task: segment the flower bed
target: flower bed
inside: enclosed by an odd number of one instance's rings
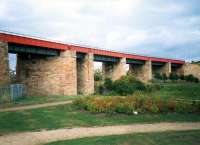
[[[149,113],[162,113],[166,112],[187,113],[200,113],[200,102],[196,101],[191,101],[191,102],[180,100],[171,100],[173,99],[168,100],[157,97],[146,97],[142,95],[137,95],[139,96],[130,96],[124,97],[118,96],[112,97],[108,96],[104,97],[103,96],[93,97],[81,98],[77,99],[73,102],[79,109],[83,109],[91,112],[98,113],[120,113],[128,114]]]

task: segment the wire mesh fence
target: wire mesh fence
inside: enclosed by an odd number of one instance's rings
[[[0,101],[1,103],[13,101],[17,100],[19,98],[24,96],[25,94],[25,86],[21,84],[13,84],[5,86],[0,86]]]

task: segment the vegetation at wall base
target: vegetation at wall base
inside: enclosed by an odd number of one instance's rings
[[[173,73],[170,73],[169,78],[165,73],[163,74],[159,73],[155,73],[154,75],[154,79],[158,80],[162,80],[164,82],[167,80],[172,81],[176,81],[180,80],[184,81],[189,82],[199,83],[199,79],[193,75],[192,74],[186,75],[179,75],[175,73],[171,72]]]
[[[199,81],[200,80],[192,75],[180,75],[180,76],[175,73],[171,73],[169,76],[169,78],[164,72],[163,74],[157,73],[154,74],[154,80],[152,80],[152,83],[144,83],[136,78],[135,79],[134,74],[128,73],[127,75],[123,76],[119,79],[115,81],[113,81],[109,78],[104,79],[106,80],[95,81],[95,88],[96,94],[107,95],[119,95],[124,96],[131,95],[135,92],[138,91],[142,91],[150,93],[152,92],[159,91],[162,87],[164,85],[160,84],[156,84],[157,82],[164,83],[174,82],[173,83],[179,82],[184,83],[188,82],[189,83],[198,83]],[[102,75],[98,70],[97,74],[101,76]],[[101,77],[96,77],[99,78],[103,78]]]
[[[86,110],[95,113],[104,113],[113,114],[117,113],[130,114],[134,114],[134,112],[141,113],[170,113],[168,112],[174,113],[172,112],[181,113],[200,113],[200,101],[189,101],[170,99],[165,99],[158,97],[148,97],[148,95],[140,92],[138,92],[133,96],[128,96],[124,97],[120,96],[104,96],[83,98],[75,99],[73,103],[80,109]]]
[[[128,75],[123,76],[119,79],[115,81],[113,81],[109,78],[106,78],[104,82],[100,87],[99,85],[99,92],[97,92],[97,94],[110,95],[120,95],[124,96],[131,95],[135,92],[138,91],[143,91],[150,92],[161,88],[158,85],[154,84],[146,84],[141,81],[140,81],[133,76],[135,75],[130,74],[126,74]]]

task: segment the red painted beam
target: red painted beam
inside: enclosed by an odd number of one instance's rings
[[[127,54],[119,52],[110,51],[106,50],[102,50],[98,49],[85,47],[73,45],[65,44],[63,43],[46,40],[44,40],[36,38],[28,37],[19,35],[3,33],[0,32],[0,41],[3,41],[11,43],[15,43],[25,45],[37,46],[41,47],[45,47],[51,49],[58,49],[62,51],[67,50],[73,50],[77,52],[88,53],[92,53],[97,55],[101,55],[115,57],[121,58],[124,57],[131,59],[142,60],[150,60],[154,62],[169,62],[177,64],[183,64],[186,62],[182,60],[179,60],[171,59],[152,57],[139,55],[131,54]]]
[[[0,39],[1,41],[5,41],[7,42],[20,44],[27,45],[36,46],[49,48],[56,49],[65,50],[69,49],[68,47],[70,46],[68,45],[55,42],[48,41],[44,40],[40,40],[38,39],[32,38],[21,36],[14,35],[8,34],[0,33]]]

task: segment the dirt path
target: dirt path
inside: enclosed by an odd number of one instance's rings
[[[83,128],[63,129],[51,130],[47,131],[35,132],[30,132],[22,133],[10,134],[2,136],[0,136],[0,145],[39,145],[50,142],[55,141],[61,140],[78,138],[87,137],[97,136],[116,135],[134,133],[157,132],[170,131],[195,130],[200,130],[200,122],[198,123],[167,123],[147,124],[141,124],[127,125],[113,126],[99,127]]]
[[[59,102],[47,103],[41,104],[29,105],[21,106],[8,108],[0,109],[0,112],[14,111],[25,110],[33,109],[40,108],[48,107],[61,105],[68,104],[72,103],[72,101],[68,101],[70,100],[66,101]]]

